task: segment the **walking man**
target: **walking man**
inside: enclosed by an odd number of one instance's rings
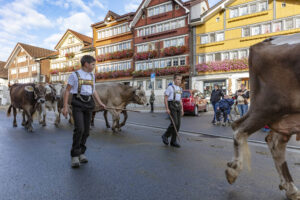
[[[213,124],[216,124],[216,117],[217,109],[216,105],[218,101],[219,102],[222,96],[223,98],[224,96],[224,95],[222,91],[223,90],[220,90],[218,85],[216,84],[214,84],[214,90],[212,91],[210,101],[213,107],[214,111],[214,117],[212,121]]]
[[[106,107],[101,101],[98,95],[95,91],[95,77],[93,73],[95,66],[95,60],[93,56],[86,55],[81,58],[81,69],[72,73],[69,77],[68,82],[64,96],[64,105],[62,113],[66,118],[68,115],[68,101],[70,93],[72,94],[72,101],[71,101],[74,124],[73,142],[71,152],[71,158],[72,156],[71,165],[74,169],[80,167],[80,163],[87,163],[88,161],[87,157],[84,154],[86,150],[86,141],[89,135],[92,113],[95,105],[94,98],[101,106]]]
[[[155,97],[154,90],[151,90],[151,93],[149,101],[151,106],[151,113],[155,112],[154,111],[154,105]]]
[[[181,84],[182,80],[182,76],[179,74],[174,74],[174,83],[171,85],[169,85],[165,92],[164,103],[165,103],[166,111],[169,114],[171,122],[165,133],[162,136],[162,140],[165,145],[169,144],[168,138],[171,136],[171,140],[170,144],[171,146],[179,148],[180,146],[177,141],[177,135],[175,129],[176,126],[177,133],[178,132],[179,132],[181,120],[181,115],[182,117],[184,113],[181,99],[182,89],[179,85]],[[173,123],[172,121],[173,118]],[[175,127],[174,126],[175,123]]]

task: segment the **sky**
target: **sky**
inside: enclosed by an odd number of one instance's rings
[[[68,28],[78,32],[92,37],[92,29],[90,25],[102,21],[109,10],[111,10],[120,15],[130,12],[135,12],[142,0],[16,0],[12,1],[4,0],[0,0],[0,61],[6,61],[17,43],[20,42],[48,49],[53,50],[56,45]],[[208,0],[210,5],[211,7],[220,0]]]

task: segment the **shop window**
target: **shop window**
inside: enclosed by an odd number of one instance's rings
[[[146,83],[146,90],[152,90],[153,88],[153,84],[149,79]]]
[[[285,30],[288,30],[293,28],[293,19],[289,19],[285,21]]]
[[[283,30],[282,29],[282,22],[277,22],[273,24],[273,31],[276,32]]]
[[[185,57],[181,58],[180,59],[180,64],[181,66],[186,65],[186,61]]]
[[[157,90],[163,89],[162,85],[162,81],[163,80],[160,79],[156,80],[155,87]]]

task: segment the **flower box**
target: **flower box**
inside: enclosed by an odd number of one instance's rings
[[[186,52],[186,47],[184,46],[173,46],[166,48],[162,49],[162,56],[171,56],[178,55],[182,54]]]
[[[115,78],[124,77],[128,77],[132,76],[132,74],[133,70],[131,69],[127,70],[122,70],[118,71],[108,72],[97,73],[96,75],[96,79],[106,79]]]
[[[198,73],[211,72],[225,72],[242,71],[249,70],[248,59],[236,59],[234,60],[228,60],[211,62],[200,64],[199,64],[195,66],[196,70]]]
[[[185,73],[189,72],[190,67],[188,66],[174,66],[170,67],[162,68],[151,69],[140,71],[135,71],[132,73],[133,77],[146,77],[151,75],[151,73],[155,73],[157,77],[158,76],[161,76],[172,75],[176,73]]]
[[[137,52],[135,56],[136,60],[145,60],[153,58],[157,58],[158,54],[158,51],[154,50],[152,51],[150,51],[138,53]]]
[[[66,52],[65,57],[69,59],[74,58],[75,55],[72,51],[71,53],[67,53]]]
[[[133,55],[133,50],[131,49],[127,50],[119,51],[113,53],[109,53],[97,56],[97,58],[96,58],[98,62],[102,62],[108,60],[120,59],[125,58],[131,58]]]

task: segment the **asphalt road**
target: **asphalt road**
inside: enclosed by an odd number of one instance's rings
[[[72,128],[64,118],[59,128],[55,128],[50,121],[47,127],[40,127],[35,121],[33,133],[29,133],[19,125],[21,121],[18,117],[19,128],[12,128],[12,117],[7,118],[4,112],[0,110],[0,175],[1,179],[0,190],[0,200],[7,200],[83,200],[87,199],[122,200],[182,199],[187,200],[193,199],[210,200],[245,200],[262,199],[285,200],[284,194],[278,190],[279,179],[269,152],[265,145],[258,145],[250,144],[252,155],[252,171],[245,169],[241,174],[235,185],[228,185],[224,173],[226,163],[233,156],[233,145],[231,140],[203,137],[199,135],[183,135],[181,140],[182,148],[178,149],[163,145],[160,138],[164,130],[153,128],[147,128],[128,124],[118,135],[106,129],[101,119],[96,119],[96,126],[92,130],[87,143],[88,149],[86,154],[90,162],[77,169],[71,169],[70,164],[70,151],[72,136]],[[288,151],[287,160],[296,184],[300,186],[300,155],[298,151]],[[149,119],[144,119],[148,123],[153,123]],[[143,119],[145,115],[141,114],[139,118]]]

